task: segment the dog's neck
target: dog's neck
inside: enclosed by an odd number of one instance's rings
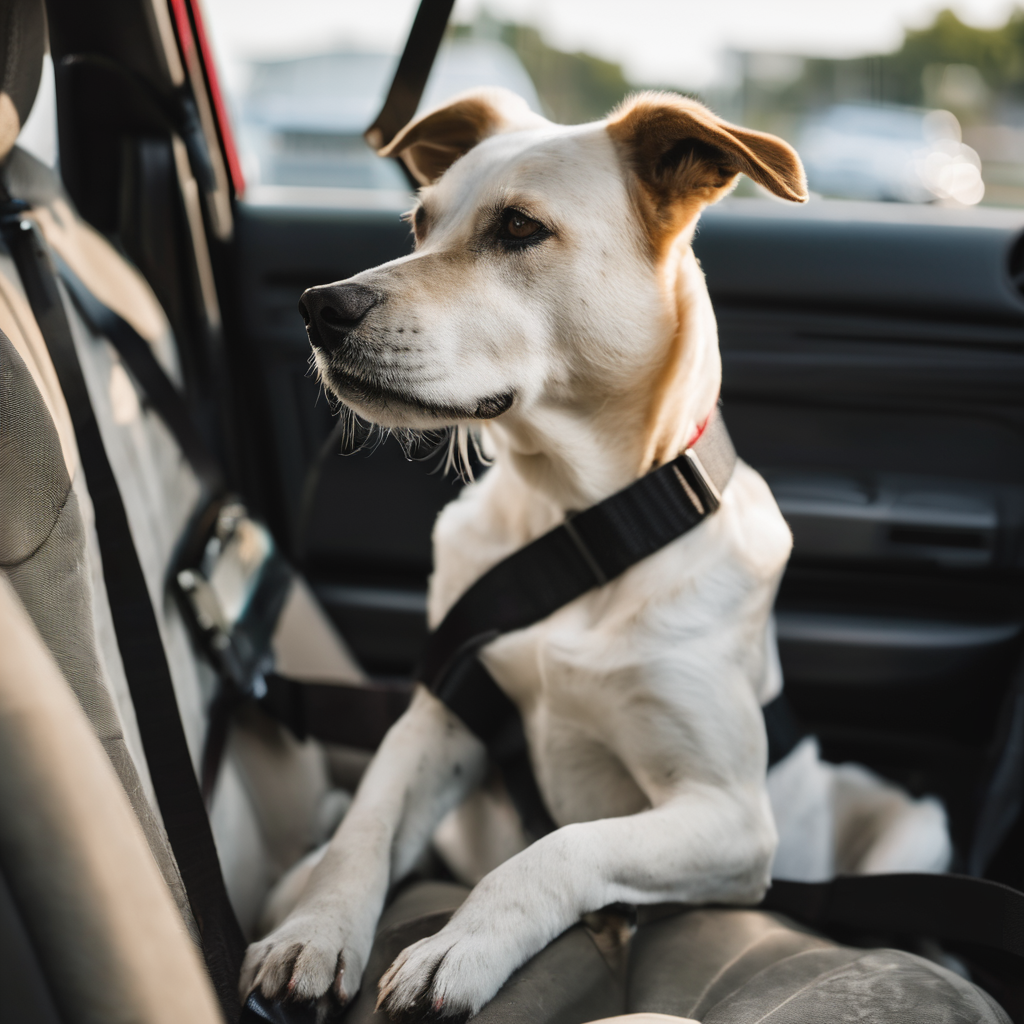
[[[523,416],[509,415],[488,426],[488,439],[498,461],[542,497],[556,504],[563,513],[584,509],[626,486],[647,471],[678,456],[713,411],[721,385],[721,368],[716,323],[702,272],[686,236],[670,252],[660,268],[667,313],[662,337],[648,339],[650,357],[633,369],[633,379],[612,386],[590,381],[586,400],[570,405],[563,401],[539,405]]]

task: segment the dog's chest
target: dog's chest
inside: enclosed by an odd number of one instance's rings
[[[643,650],[630,630],[603,629],[592,621],[586,597],[535,626],[498,638],[481,655],[491,674],[520,709],[538,782],[552,815],[559,824],[635,813],[651,805],[659,794],[647,782],[680,772],[678,732],[688,713],[684,703],[651,687],[649,667],[644,663]],[[589,603],[600,601],[599,595],[591,595]]]
[[[779,690],[769,618],[775,587],[788,553],[789,533],[763,481],[740,465],[718,514],[606,585],[584,594],[533,626],[500,636],[482,651],[483,662],[521,711],[538,782],[553,815],[560,824],[634,812],[665,799],[708,760],[709,744],[750,746],[749,729],[763,730],[759,714],[751,723],[749,710]],[[517,515],[515,489],[498,486],[501,467],[444,509],[434,533],[436,569],[431,585],[431,624],[435,627],[461,594],[490,567],[559,521],[559,512],[536,516],[534,503]]]

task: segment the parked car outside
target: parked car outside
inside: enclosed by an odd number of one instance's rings
[[[985,193],[978,153],[962,142],[960,124],[952,112],[889,105],[843,104],[831,107],[807,121],[798,138],[798,148],[804,162],[810,188],[823,195],[866,200],[920,203],[944,200],[967,206],[979,204]]]

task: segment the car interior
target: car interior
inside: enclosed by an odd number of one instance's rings
[[[77,281],[149,348],[182,397],[203,445],[290,570],[272,643],[277,674],[381,697],[386,719],[353,718],[333,744],[306,738],[248,698],[232,702],[206,804],[227,900],[245,940],[259,936],[267,893],[286,870],[332,834],[383,731],[406,704],[425,640],[432,523],[466,481],[444,467],[444,439],[410,442],[342,421],[310,368],[310,347],[296,303],[306,287],[346,278],[411,251],[407,192],[395,187],[354,199],[351,190],[247,188],[201,7],[189,0],[17,0],[1,2],[0,142],[8,224],[21,225],[54,254],[69,331],[130,531],[177,704],[154,726],[141,706],[124,642],[99,482],[49,336],[9,240],[0,261],[0,730],[0,1018],[23,1021],[221,1021],[227,997],[209,984],[210,950],[176,823],[154,766],[153,730],[180,731],[198,781],[221,692],[217,666],[192,629],[173,581],[205,487],[136,369],[66,283]],[[723,363],[722,409],[738,453],[767,479],[795,539],[775,608],[787,697],[829,761],[855,761],[946,806],[955,850],[951,873],[1024,891],[1024,208],[819,199],[794,208],[754,194],[731,197],[704,214],[695,243],[718,319]],[[885,945],[932,959],[973,984],[951,1019],[1024,1020],[1020,934],[1015,953],[923,935],[909,928],[835,928],[828,938],[863,950]],[[617,977],[573,931],[557,941],[571,981],[550,981],[550,1019],[571,1023],[611,1016]],[[453,876],[436,854],[416,870],[435,890],[403,890],[384,916],[378,958],[395,955],[415,934],[395,923],[451,911]],[[14,145],[34,103],[45,50],[54,66],[59,167],[56,171]],[[635,1001],[626,1006],[706,1020],[733,1020],[705,990],[704,1002]],[[653,926],[640,963],[668,962],[685,939]],[[255,1019],[300,1020],[280,1009],[248,1009]],[[524,967],[520,994],[546,990]],[[366,994],[348,1016],[375,1016]],[[704,918],[688,917],[689,943]]]

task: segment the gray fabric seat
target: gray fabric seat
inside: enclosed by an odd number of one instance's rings
[[[164,832],[148,800],[124,738],[118,713],[104,680],[96,649],[84,528],[78,496],[68,474],[56,428],[26,365],[9,339],[0,332],[0,573],[6,576],[61,669],[104,748],[126,792],[156,860],[189,929],[199,939],[178,870]]]
[[[138,825],[138,820],[107,754],[58,665],[5,577],[0,573],[0,891],[0,1020],[42,1024],[214,1024],[220,1017],[212,987]]]
[[[0,578],[6,578],[54,658],[114,768],[193,941],[199,936],[157,805],[112,622],[94,522],[95,513],[63,393],[13,262],[0,242]],[[98,423],[122,495],[158,620],[194,765],[200,758],[215,677],[190,637],[165,584],[172,553],[200,493],[194,475],[162,421],[148,408],[108,340],[90,332],[69,301],[66,310]],[[241,717],[233,727],[213,803],[212,824],[229,892],[244,929],[252,931],[268,889],[284,870],[331,833],[349,797],[332,786],[325,752],[314,742],[301,743],[274,722],[254,713]],[[48,242],[101,300],[136,327],[172,379],[180,380],[175,340],[163,311],[145,280],[106,240],[80,219],[53,170],[12,145],[32,106],[47,42],[42,0],[5,0],[0,8],[0,174],[10,194],[32,204],[30,214]],[[321,679],[352,679],[359,671],[301,580],[290,593],[275,644],[281,662],[295,661],[289,670]],[[47,953],[78,962],[91,955],[69,938],[69,947]],[[0,668],[8,667],[10,652],[0,649]],[[50,852],[40,848],[35,859],[45,865]]]
[[[666,906],[645,909],[624,957],[611,955],[602,940],[582,924],[569,930],[516,972],[474,1020],[480,1024],[578,1024],[627,1013],[659,1013],[714,1024],[840,1024],[1009,1024],[1010,1018],[985,992],[943,966],[902,950],[851,948],[804,929],[781,915],[744,909],[692,909]],[[469,892],[465,887],[447,883],[426,882],[412,885],[397,896],[382,917],[360,994],[344,1018],[346,1024],[385,1024],[388,1018],[374,1009],[377,981],[403,947],[440,929]]]
[[[2,354],[8,414],[0,488],[4,493],[4,521],[0,526],[0,570],[8,575],[87,711],[119,772],[191,931],[196,932],[163,832],[108,605],[87,480],[81,470],[73,431],[43,340],[35,325],[10,258],[0,250],[0,329],[11,335]],[[67,310],[93,406],[121,492],[156,612],[194,765],[199,764],[216,678],[200,651],[196,650],[177,606],[165,588],[167,569],[199,494],[195,478],[165,426],[138,396],[113,347],[101,336],[92,336],[70,304]],[[300,743],[276,723],[249,715],[233,728],[213,802],[212,823],[231,898],[246,931],[253,929],[267,891],[284,870],[329,835],[347,800],[331,788],[324,752],[313,742]],[[144,283],[104,240],[78,219],[53,172],[17,149],[2,168],[10,192],[30,200],[48,241],[87,279],[103,277],[114,300],[141,296],[163,324],[167,323]],[[292,615],[289,622],[307,631],[318,624],[313,614]],[[155,355],[174,340],[169,336],[153,339]],[[309,598],[297,588],[289,603]]]

